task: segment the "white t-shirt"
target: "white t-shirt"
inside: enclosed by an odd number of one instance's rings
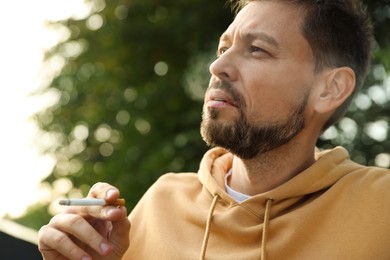
[[[228,179],[231,175],[232,174],[232,170],[230,169],[228,173],[225,176],[225,187],[226,191],[232,198],[238,202],[242,202],[247,199],[251,198],[251,196],[244,194],[234,190],[230,187],[229,187],[228,183]]]

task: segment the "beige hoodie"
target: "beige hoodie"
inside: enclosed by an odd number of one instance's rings
[[[150,188],[130,215],[131,226],[130,237],[130,248],[123,259],[157,259],[161,260],[186,259],[277,259],[300,260],[327,259],[354,260],[361,259],[370,260],[390,259],[390,170],[361,166],[349,160],[347,151],[340,147],[320,153],[316,163],[289,181],[272,190],[238,203],[227,194],[224,187],[224,177],[232,165],[232,155],[221,148],[212,149],[204,156],[198,173],[165,174]]]

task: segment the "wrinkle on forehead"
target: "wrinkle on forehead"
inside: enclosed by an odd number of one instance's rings
[[[261,36],[260,39],[268,44],[282,50],[294,48],[293,45],[302,45],[301,51],[303,51],[303,47],[306,47],[312,57],[312,51],[310,46],[303,34],[301,28],[302,22],[304,18],[304,10],[301,8],[292,4],[276,1],[251,1],[244,7],[243,7],[227,30],[222,36],[221,39],[232,42],[236,36],[242,38],[246,37]]]

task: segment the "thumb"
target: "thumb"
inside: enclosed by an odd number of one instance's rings
[[[130,222],[127,215],[127,211],[125,207],[123,206],[119,209],[121,209],[121,214],[120,218],[115,221],[112,222],[112,229],[111,233],[110,238],[109,240],[112,246],[112,253],[120,257],[124,255],[128,248],[130,243],[129,232],[130,234]]]

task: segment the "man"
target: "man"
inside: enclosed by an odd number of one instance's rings
[[[372,31],[369,20],[356,0],[250,0],[238,2],[239,12],[233,22],[221,37],[215,62],[210,66],[211,78],[209,87],[205,95],[201,133],[207,143],[215,147],[203,157],[198,174],[188,173],[164,175],[150,188],[127,219],[125,207],[69,207],[40,230],[39,248],[46,259],[181,259],[390,259],[390,176],[388,170],[361,166],[349,160],[347,151],[340,147],[327,151],[315,152],[315,144],[319,135],[343,115],[356,91],[361,87],[369,62]],[[119,197],[119,191],[108,184],[99,183],[92,188],[88,196],[112,201]]]

